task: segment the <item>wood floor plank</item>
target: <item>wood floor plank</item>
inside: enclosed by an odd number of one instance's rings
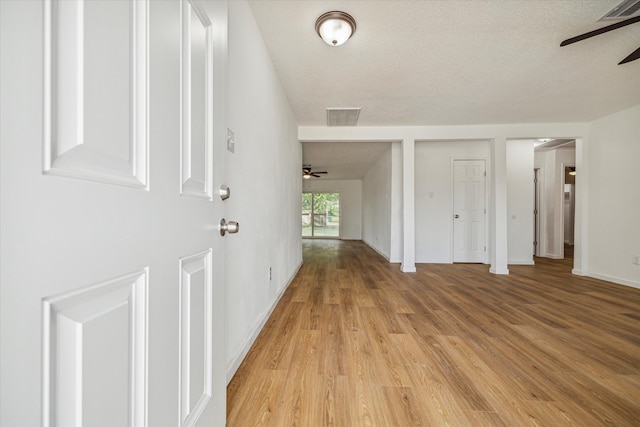
[[[401,387],[383,387],[383,391],[387,407],[392,408],[390,412],[390,421],[392,426],[428,426],[430,425],[425,413],[422,409],[422,405],[419,398],[415,397],[415,391],[413,388]]]
[[[318,360],[318,353],[321,347],[321,335],[320,331],[308,330],[301,330],[295,344],[294,356],[281,393],[280,400],[283,407],[287,407],[288,411],[278,411],[277,417],[274,421],[274,425],[292,426],[295,425],[300,426],[303,419],[309,419],[309,410],[313,405],[311,402],[313,398],[310,394],[311,385],[311,379],[315,377]]]
[[[350,408],[349,412],[351,416],[351,425],[366,426],[374,426],[374,422],[377,418],[375,404],[373,399],[372,384],[373,374],[372,369],[374,366],[371,347],[369,339],[364,331],[359,330],[345,332],[345,345],[347,353],[347,370],[349,373],[349,396],[351,396]]]
[[[387,320],[375,308],[363,307],[360,311],[366,333],[372,348],[372,359],[375,369],[375,374],[374,383],[378,385],[396,386],[400,387],[409,385],[411,382],[410,377],[404,365],[402,357],[397,353],[386,327]]]
[[[640,290],[572,274],[569,260],[536,259],[535,266],[510,266],[510,275],[492,275],[485,264],[418,265],[416,273],[404,274],[360,241],[304,241],[303,264],[230,383],[227,392],[227,426],[344,426],[393,427],[416,426],[640,426]]]
[[[344,333],[343,328],[342,315],[338,305],[334,304],[324,304],[322,316],[325,321],[321,330],[321,347],[319,351],[318,374],[323,375],[345,375],[346,353],[344,350]]]

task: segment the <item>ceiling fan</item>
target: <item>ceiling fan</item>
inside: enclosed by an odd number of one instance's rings
[[[312,171],[311,165],[303,165],[302,172],[303,170],[303,178],[306,179],[310,179],[311,177],[320,178],[320,174],[325,174],[329,173],[325,171],[321,171],[315,172],[317,171]]]
[[[587,33],[570,38],[561,42],[560,47],[565,46],[582,40],[602,34],[634,23],[640,22],[640,16],[636,16],[601,28],[596,30],[591,31]],[[640,58],[640,48],[638,48],[620,62],[617,64],[619,65],[627,63],[636,60]]]

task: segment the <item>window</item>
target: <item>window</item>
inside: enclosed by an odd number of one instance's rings
[[[302,193],[302,237],[340,238],[340,208],[339,193]]]

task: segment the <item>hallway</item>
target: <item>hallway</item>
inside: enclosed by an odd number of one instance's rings
[[[565,261],[536,258],[536,266],[510,266],[510,276],[491,275],[486,264],[419,264],[415,274],[404,274],[360,241],[304,240],[303,247],[304,264],[228,387],[227,426],[432,426],[601,425],[636,426],[640,421],[640,290],[573,275]]]

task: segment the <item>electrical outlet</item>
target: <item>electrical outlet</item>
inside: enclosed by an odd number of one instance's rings
[[[634,254],[632,257],[632,263],[635,265],[640,265],[640,255],[638,254]]]

